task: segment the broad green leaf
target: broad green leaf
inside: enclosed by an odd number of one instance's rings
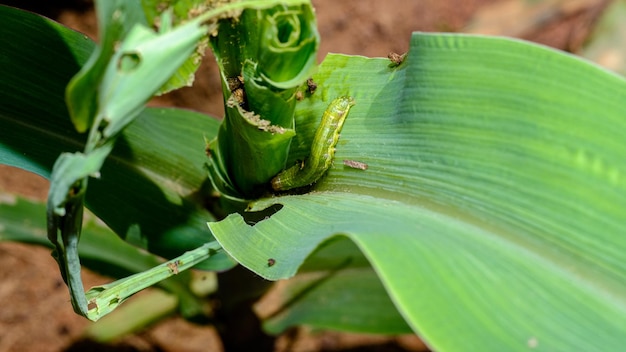
[[[64,99],[65,87],[71,78],[85,62],[94,48],[94,44],[89,38],[45,18],[31,13],[0,5],[0,38],[3,38],[3,49],[0,53],[0,78],[0,94],[3,102],[0,106],[0,163],[17,166],[47,177],[56,158],[61,152],[80,150],[86,137],[76,133],[70,121]],[[34,148],[25,150],[11,144],[11,139],[22,140],[25,148],[29,143],[44,142],[48,138],[54,138],[54,142],[37,144],[39,149]]]
[[[306,325],[321,329],[326,329],[375,334],[393,334],[412,333],[410,329],[391,301],[375,272],[369,268],[360,268],[356,269],[345,269],[335,273],[310,273],[298,275],[282,285],[278,283],[278,300],[286,305],[268,316],[264,323],[264,329],[270,333],[278,335],[290,327],[301,325]]]
[[[261,210],[277,203],[266,219],[250,226],[236,213],[209,227],[225,249],[242,264],[265,278],[276,279],[293,276],[309,254],[328,237],[341,234],[350,237],[368,258],[396,306],[412,328],[436,350],[596,350],[617,351],[626,343],[626,222],[626,167],[624,163],[626,126],[626,81],[576,57],[521,41],[489,37],[417,33],[413,36],[407,60],[395,68],[387,60],[335,55],[327,57],[313,78],[320,88],[311,98],[299,103],[291,160],[306,158],[313,130],[327,103],[339,95],[351,95],[356,102],[344,126],[332,170],[308,194],[268,198],[252,205],[251,210]],[[353,169],[343,164],[343,159],[367,163],[367,170]],[[267,266],[268,257],[275,259],[275,265]]]
[[[300,268],[300,274],[289,280],[279,282],[259,304],[257,311],[264,320],[264,329],[273,334],[280,334],[290,327],[304,324],[319,329],[330,329],[363,333],[390,334],[411,333],[410,328],[394,306],[377,276],[359,249],[348,239],[342,236],[334,238],[327,243],[323,243],[307,260]],[[272,258],[274,266],[278,259]]]

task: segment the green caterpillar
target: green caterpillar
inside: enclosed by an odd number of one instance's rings
[[[316,131],[311,148],[311,153],[305,162],[299,163],[281,172],[271,180],[272,188],[276,191],[283,191],[313,184],[329,169],[332,164],[335,151],[335,147],[339,138],[339,134],[350,109],[355,103],[352,97],[343,96],[333,100],[325,111],[322,118],[320,125]]]

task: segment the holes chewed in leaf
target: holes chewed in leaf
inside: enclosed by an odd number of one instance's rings
[[[126,53],[123,53],[118,60],[118,70],[123,73],[128,73],[134,70],[140,65],[141,61],[141,57],[139,53],[135,52],[130,52]]]
[[[273,215],[283,208],[283,204],[274,204],[260,211],[246,212],[240,213],[244,219],[247,225],[253,226],[262,221],[269,219]]]

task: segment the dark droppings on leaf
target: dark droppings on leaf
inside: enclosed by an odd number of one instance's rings
[[[273,125],[272,126],[271,121],[262,119],[259,115],[255,114],[252,112],[245,112],[244,115],[252,124],[256,125],[259,130],[268,132],[274,134],[282,134],[286,132],[286,129],[281,126]]]
[[[238,103],[241,107],[245,107],[246,103],[246,99],[245,92],[243,89],[244,88],[240,88],[238,89],[237,89],[232,92],[232,96],[236,99]]]
[[[317,84],[314,82],[312,78],[309,78],[307,81],[307,85],[308,93],[312,95],[313,94],[314,94],[317,88]]]
[[[227,78],[227,83],[229,87],[229,90],[232,92],[238,89],[243,88],[244,84],[244,81],[242,76],[236,76],[238,77],[233,77]]]
[[[232,94],[231,98],[235,100],[238,105],[246,109],[246,94],[244,88],[244,80],[242,76],[238,76],[234,77],[227,78],[227,82],[229,89]]]
[[[274,134],[282,134],[286,132],[286,130],[284,127],[276,125],[272,125],[271,121],[262,119],[261,117],[253,112],[246,109],[246,104],[239,101],[238,97],[233,94],[226,100],[226,107],[231,108],[239,107],[241,116],[245,118],[248,122],[256,126],[259,130],[268,132]]]
[[[272,258],[269,258],[267,261],[267,266],[270,267],[274,266],[276,262],[276,260]]]

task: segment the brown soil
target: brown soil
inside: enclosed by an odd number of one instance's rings
[[[85,344],[78,342],[89,322],[73,313],[66,288],[62,281],[56,264],[47,249],[13,243],[0,243],[0,301],[4,302],[0,311],[0,352],[13,351],[113,350],[118,351],[221,351],[222,347],[213,327],[194,325],[177,317],[172,317],[144,331],[107,345]],[[441,1],[379,0],[314,0],[322,39],[319,60],[328,52],[384,57],[390,52],[402,53],[407,51],[411,31],[462,31],[479,9],[485,9],[495,5],[507,5],[516,1],[496,0]],[[312,332],[304,327],[279,338],[274,351],[422,351],[424,346],[414,335],[390,338],[329,332]],[[586,35],[598,7],[584,7],[574,11],[564,12],[539,27],[532,26],[514,34],[563,49],[576,49]],[[199,72],[194,87],[182,89],[159,99],[155,103],[183,106],[219,116],[223,111],[215,64],[210,54]],[[71,27],[95,37],[96,25],[93,11],[88,1],[82,0],[53,1],[42,1],[43,6],[33,9],[54,18]],[[28,173],[0,165],[0,192],[18,193],[37,199],[44,199],[47,191],[47,181]],[[85,270],[85,286],[108,281]],[[36,6],[34,2],[13,1],[16,6]],[[473,22],[473,31],[488,27],[483,23]],[[506,33],[501,27],[495,32]]]

